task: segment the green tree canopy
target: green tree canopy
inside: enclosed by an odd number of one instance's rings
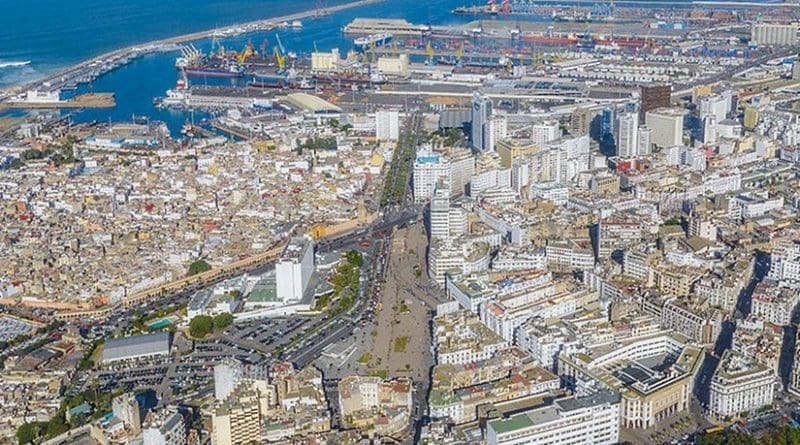
[[[203,315],[200,315],[193,317],[189,324],[189,332],[192,337],[197,338],[202,338],[212,333],[214,329],[214,320],[211,316]]]
[[[187,276],[192,276],[204,272],[211,270],[213,268],[205,260],[199,259],[190,264],[188,271]]]
[[[214,317],[213,323],[215,331],[220,331],[225,329],[233,323],[233,315],[229,313],[221,313]]]

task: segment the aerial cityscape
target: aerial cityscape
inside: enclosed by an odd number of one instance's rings
[[[67,445],[436,444],[502,445],[756,445],[800,444],[800,3],[789,0],[336,0],[80,1],[0,2],[0,255],[0,444]]]

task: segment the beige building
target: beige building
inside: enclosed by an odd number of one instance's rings
[[[339,70],[341,60],[338,49],[334,49],[329,52],[312,52],[312,72],[334,72]]]
[[[743,124],[746,129],[751,130],[755,128],[758,124],[760,113],[758,109],[747,107],[744,112],[744,117]]]
[[[380,73],[387,75],[405,77],[409,75],[409,59],[407,54],[402,54],[397,57],[390,57],[386,56],[378,58],[377,68]]]
[[[670,147],[684,144],[683,143],[684,110],[675,108],[661,108],[646,112],[645,121],[646,127],[652,130],[651,142],[660,147]]]
[[[262,442],[262,416],[269,410],[271,390],[265,381],[249,381],[239,383],[228,397],[214,408],[212,412],[213,445],[245,445],[255,442]]]
[[[514,159],[521,156],[538,152],[540,148],[539,146],[526,141],[510,139],[498,141],[495,146],[497,152],[500,157],[502,168],[511,168]]]

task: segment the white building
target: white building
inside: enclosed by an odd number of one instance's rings
[[[488,126],[488,130],[489,138],[487,151],[495,151],[497,142],[506,139],[508,135],[508,124],[505,116],[497,115],[493,115],[489,117]]]
[[[276,282],[277,298],[283,302],[296,301],[301,300],[307,288],[315,268],[314,260],[315,258],[313,241],[307,237],[293,237],[290,241],[276,265]]]
[[[442,181],[449,183],[451,170],[447,159],[427,148],[420,148],[417,152],[413,168],[413,192],[415,202],[420,203],[424,202],[432,198],[436,184]]]
[[[234,359],[228,359],[214,366],[214,393],[216,401],[224,401],[236,386],[244,378],[244,367],[242,363]]]
[[[724,353],[722,360],[714,374],[710,383],[709,404],[709,411],[719,417],[736,416],[745,412],[752,413],[762,407],[773,403],[775,388],[777,380],[774,370],[756,362],[750,358],[729,350]]]
[[[557,121],[549,121],[536,124],[533,125],[531,129],[531,142],[540,147],[544,147],[549,142],[559,139],[561,135],[560,127]]]
[[[630,112],[620,114],[617,120],[616,130],[617,156],[624,159],[636,158],[638,154],[638,132],[639,126],[638,117],[638,113]]]
[[[126,393],[115,397],[112,401],[112,411],[115,417],[121,421],[131,432],[133,436],[138,435],[141,430],[140,408],[135,396],[131,393]]]
[[[638,130],[638,154],[641,156],[650,154],[652,151],[652,130],[651,130],[645,126],[641,126]]]
[[[148,427],[144,429],[142,435],[143,445],[185,445],[186,441],[186,426],[183,417],[177,412],[171,413],[163,412],[159,415],[155,415],[153,420]]]
[[[376,139],[379,141],[395,141],[399,139],[399,112],[392,110],[383,110],[375,113]]]
[[[773,248],[771,255],[771,260],[770,269],[768,273],[768,277],[778,280],[796,280],[800,281],[800,244],[792,242],[784,242]]]
[[[573,397],[557,400],[551,405],[522,412],[508,417],[488,421],[485,428],[486,443],[490,445],[572,445],[576,444],[591,445],[609,445],[617,443],[619,439],[620,416],[619,411],[619,395],[605,392],[586,397]]]

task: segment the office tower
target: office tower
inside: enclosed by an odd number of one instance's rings
[[[669,147],[683,144],[683,129],[684,113],[682,109],[664,108],[660,108],[652,111],[648,111],[646,115],[646,126],[652,130],[652,143],[660,147]]]
[[[474,93],[472,100],[472,110],[471,114],[472,120],[471,137],[471,141],[473,149],[479,152],[490,151],[490,129],[489,119],[492,113],[492,101],[487,97],[479,93]]]
[[[642,86],[640,90],[641,100],[641,104],[639,113],[640,121],[645,119],[647,112],[660,108],[669,107],[671,103],[671,85],[665,85],[653,84],[655,85]]]

